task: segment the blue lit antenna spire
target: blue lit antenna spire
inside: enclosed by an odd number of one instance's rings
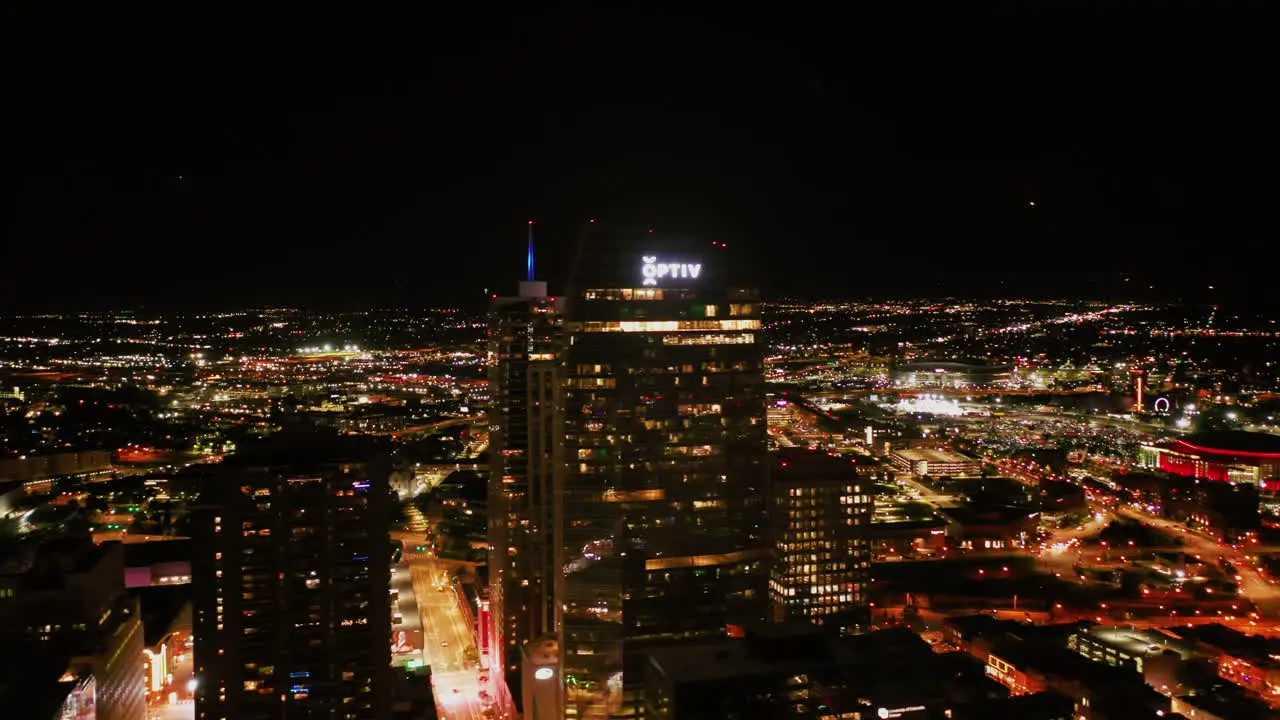
[[[534,240],[533,228],[534,222],[529,219],[527,232],[528,236],[527,243],[527,280],[532,282],[535,278]]]

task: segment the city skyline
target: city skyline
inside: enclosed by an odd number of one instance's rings
[[[1047,301],[775,302],[763,308],[734,286],[720,246],[677,247],[647,233],[584,251],[574,297],[549,297],[541,281],[517,281],[488,308],[332,313],[306,309],[140,316],[105,312],[13,317],[0,353],[0,612],[12,617],[8,631],[48,660],[0,677],[0,699],[22,694],[51,713],[102,697],[96,718],[189,717],[220,702],[253,704],[268,718],[297,706],[354,715],[364,683],[388,681],[398,716],[419,720],[433,704],[446,718],[559,717],[643,711],[648,718],[773,713],[803,695],[824,703],[792,707],[794,717],[828,720],[853,712],[925,716],[1121,719],[1184,708],[1232,707],[1259,718],[1279,684],[1265,655],[1233,648],[1280,639],[1280,332],[1272,315],[1162,304]],[[104,599],[123,586],[121,623],[140,628],[114,668],[93,663],[118,653],[81,627],[73,589],[92,579]],[[100,695],[122,678],[146,678],[145,691],[114,702]],[[1211,679],[1170,674],[1227,655]],[[336,685],[303,648],[327,646]],[[389,465],[361,473],[353,461],[369,450]],[[287,459],[271,460],[271,448],[297,448]]]
[[[1280,297],[1271,290],[1280,256],[1269,169],[1279,161],[1270,17],[1246,7],[985,2],[728,8],[650,2],[623,7],[447,5],[397,8],[182,3],[138,12],[107,5],[7,7],[6,218],[0,268],[0,715],[30,720],[856,720],[1130,720],[1151,717],[1280,720]]]

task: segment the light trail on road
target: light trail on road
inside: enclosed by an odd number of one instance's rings
[[[1240,575],[1240,596],[1250,601],[1264,617],[1275,618],[1280,611],[1280,589],[1261,576],[1244,556],[1258,552],[1247,548],[1239,550],[1218,543],[1211,539],[1190,531],[1183,524],[1155,517],[1125,508],[1124,513],[1183,539],[1188,550],[1199,557],[1203,562],[1217,564],[1223,557],[1233,564]]]
[[[449,579],[449,566],[425,553],[406,552],[424,633],[423,652],[425,662],[430,666],[436,705],[441,720],[486,720],[494,718],[513,717],[513,708],[494,707],[486,711],[491,699],[506,695],[498,692],[495,683],[500,682],[501,673],[484,674],[473,664],[466,661],[466,649],[475,646],[475,636],[469,621],[461,608],[462,599]]]

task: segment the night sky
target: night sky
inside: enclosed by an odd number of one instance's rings
[[[0,258],[0,308],[230,307],[267,303],[321,307],[410,306],[479,300],[486,287],[508,292],[522,275],[525,221],[537,220],[541,266],[555,287],[584,219],[722,242],[758,263],[762,288],[772,296],[1052,295],[1258,300],[1277,260],[1275,65],[1264,17],[1174,15],[1157,4],[1027,2],[888,5],[895,11],[853,12],[836,5],[736,4],[699,16],[651,2],[628,12],[568,9],[512,16],[495,3],[479,15],[423,3],[431,12],[369,15],[362,3],[347,3],[348,14],[319,14],[306,4],[266,11],[230,4],[183,3],[155,14],[113,15],[38,2],[6,11],[6,172],[12,205]]]

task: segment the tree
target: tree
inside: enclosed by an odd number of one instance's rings
[[[473,644],[463,650],[463,660],[465,664],[471,665],[475,665],[479,663],[480,659],[479,651]]]
[[[1220,681],[1215,668],[1208,660],[1196,659],[1179,664],[1177,671],[1177,681],[1184,691],[1199,690],[1205,690],[1212,687]]]
[[[933,509],[926,503],[913,501],[905,503],[901,506],[902,514],[906,517],[913,520],[921,520],[931,518],[934,514]]]
[[[1203,432],[1233,430],[1239,430],[1241,426],[1237,413],[1215,404],[1202,409],[1196,418],[1193,427],[1196,432]]]

